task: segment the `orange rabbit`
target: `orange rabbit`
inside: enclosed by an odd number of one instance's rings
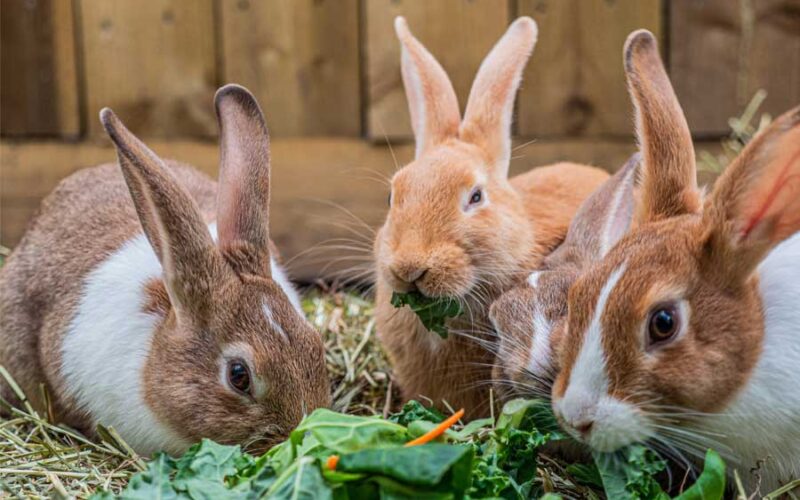
[[[394,365],[395,374],[405,398],[424,396],[439,404],[444,400],[456,407],[468,408],[472,417],[488,410],[488,386],[481,386],[490,379],[493,357],[486,344],[495,342],[486,316],[491,302],[501,293],[517,283],[563,240],[570,220],[583,200],[609,176],[604,171],[591,167],[566,163],[540,168],[508,180],[511,147],[510,131],[514,100],[524,67],[536,42],[537,26],[532,19],[524,17],[515,21],[483,62],[473,84],[463,120],[452,85],[442,67],[410,32],[404,19],[398,17],[394,25],[403,50],[401,65],[416,142],[416,159],[398,171],[391,181],[390,209],[385,223],[377,235],[374,248],[377,274],[377,321],[379,336]],[[407,292],[415,289],[427,297],[450,297],[463,303],[464,317],[449,322],[450,336],[444,340],[425,329],[411,309],[396,309],[389,303],[392,292]]]

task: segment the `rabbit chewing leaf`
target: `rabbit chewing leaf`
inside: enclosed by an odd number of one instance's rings
[[[448,334],[445,322],[448,318],[456,317],[462,314],[463,310],[458,300],[447,297],[430,298],[425,296],[418,292],[414,292],[402,293],[394,292],[391,299],[391,304],[398,309],[404,306],[409,306],[428,330],[437,334],[443,339],[447,338]]]

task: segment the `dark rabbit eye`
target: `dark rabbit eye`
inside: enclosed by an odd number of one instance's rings
[[[249,394],[251,386],[250,374],[249,370],[244,362],[240,360],[233,360],[228,363],[227,372],[228,370],[228,381],[231,387],[244,394]]]
[[[478,188],[476,188],[472,193],[468,202],[472,205],[476,204],[481,202],[483,198],[482,190]]]
[[[670,339],[679,331],[679,318],[677,310],[674,306],[660,306],[651,313],[648,324],[649,345],[661,343]]]
[[[392,198],[391,191],[388,196],[387,203],[388,206],[391,207]]]

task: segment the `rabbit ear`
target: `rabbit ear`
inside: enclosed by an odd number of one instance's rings
[[[730,275],[747,276],[768,251],[787,238],[800,231],[800,107],[796,107],[781,116],[749,143],[718,180],[706,206],[704,217],[710,229],[709,235],[714,257],[725,260],[730,265],[724,266]],[[731,272],[731,267],[741,270],[741,273]]]
[[[266,277],[271,276],[269,244],[270,150],[268,130],[261,110],[253,95],[246,88],[231,84],[218,89],[215,98],[215,105],[220,128],[220,164],[217,212],[219,247],[238,273],[246,273]]]
[[[662,63],[655,38],[648,30],[638,30],[629,35],[624,48],[624,63],[630,92],[635,108],[637,134],[644,160],[642,186],[642,201],[639,214],[642,221],[653,221],[689,213],[698,213],[701,208],[701,197],[697,187],[694,149],[689,128]]]
[[[169,172],[161,159],[128,130],[109,108],[104,108],[100,113],[100,121],[117,148],[120,166],[146,236],[150,242],[163,268],[165,285],[172,305],[179,311],[190,310],[196,312],[205,311],[212,295],[212,287],[223,262],[196,203]]]
[[[585,260],[594,261],[601,259],[629,230],[634,213],[634,190],[641,160],[641,155],[636,153],[629,158],[624,166],[602,185],[584,201],[570,224],[564,243],[578,249]]]
[[[419,158],[424,152],[446,140],[457,135],[460,118],[460,113],[456,95],[448,76],[438,62],[412,34],[404,17],[398,16],[395,20],[395,30],[401,45],[401,70],[409,107],[410,115],[416,143],[416,157]]]
[[[502,176],[507,176],[510,161],[511,145],[511,125],[515,96],[520,84],[523,70],[531,54],[537,39],[538,31],[536,23],[529,17],[521,17],[512,23],[506,32],[483,61],[471,89],[460,133],[462,139],[480,146],[486,154],[493,171]]]

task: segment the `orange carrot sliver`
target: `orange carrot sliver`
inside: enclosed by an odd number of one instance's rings
[[[433,429],[425,434],[405,444],[405,447],[425,444],[433,440],[442,435],[451,427],[463,417],[465,413],[465,409],[461,409],[452,415],[439,424]],[[329,470],[335,470],[340,458],[338,455],[330,455],[326,461],[326,465]]]
[[[423,435],[405,444],[405,446],[413,446],[425,444],[435,439],[443,434],[459,420],[463,417],[465,412],[464,409],[461,409],[436,426],[435,428]]]

